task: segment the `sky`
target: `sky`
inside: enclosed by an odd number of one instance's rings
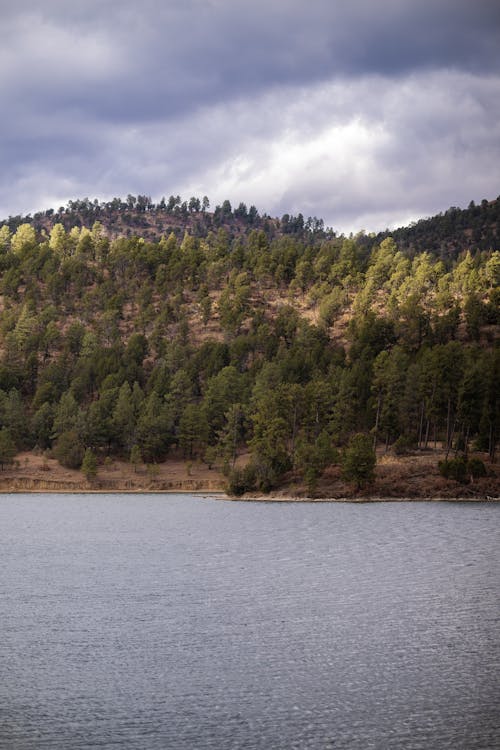
[[[242,201],[272,216],[300,213],[325,219],[325,224],[340,232],[379,231],[500,194],[500,2],[493,0],[214,0],[0,0],[0,217],[37,211],[87,197],[102,200],[140,193],[156,200],[171,195],[209,197],[212,207],[228,198],[235,208]]]

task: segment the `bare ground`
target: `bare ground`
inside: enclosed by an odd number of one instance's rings
[[[149,467],[142,465],[135,468],[127,462],[116,460],[100,464],[95,479],[87,481],[81,471],[68,469],[62,466],[54,459],[48,459],[35,453],[24,452],[17,455],[15,465],[0,471],[0,492],[24,492],[28,491],[51,492],[86,492],[90,491],[111,492],[160,492],[177,491],[194,492],[201,491],[220,492],[224,490],[225,479],[221,473],[200,462],[188,462],[178,459],[174,459]]]
[[[248,495],[244,499],[254,499],[282,501],[297,500],[343,500],[356,501],[413,499],[418,500],[442,499],[500,500],[500,480],[498,466],[488,463],[486,455],[477,454],[485,462],[489,476],[464,484],[442,478],[438,471],[438,460],[445,457],[442,451],[429,451],[401,457],[380,453],[378,457],[375,482],[358,492],[353,485],[342,480],[339,466],[333,466],[326,470],[313,493],[300,478],[290,473],[280,489],[265,496]],[[124,461],[114,460],[100,464],[95,480],[87,481],[81,471],[64,468],[57,461],[35,453],[24,452],[17,455],[15,464],[0,471],[0,492],[195,492],[224,493],[226,481],[221,472],[199,461],[187,462],[179,457],[151,467],[141,466],[136,468]],[[244,464],[249,455],[239,457],[238,464]]]

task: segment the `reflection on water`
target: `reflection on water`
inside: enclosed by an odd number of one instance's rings
[[[500,579],[499,504],[266,504],[230,503],[187,496],[0,496],[2,631],[0,641],[0,748],[21,749],[142,748],[146,750],[340,748],[483,750],[500,746],[499,691],[498,583]]]

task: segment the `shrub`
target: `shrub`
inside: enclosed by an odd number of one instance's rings
[[[251,464],[249,464],[243,468],[233,468],[229,474],[227,489],[228,493],[232,495],[239,496],[243,495],[245,492],[255,490],[256,486],[256,472],[255,467]]]
[[[394,443],[392,447],[395,455],[399,456],[404,455],[408,455],[415,446],[415,440],[411,436],[405,435],[400,435]]]
[[[55,457],[59,463],[67,468],[75,469],[79,469],[82,463],[85,450],[80,438],[77,432],[73,430],[69,430],[60,434],[53,452]]]
[[[134,472],[137,472],[137,467],[142,464],[143,460],[142,454],[140,448],[136,443],[131,448],[129,461],[134,466]]]
[[[467,483],[467,465],[463,457],[458,457],[453,459],[447,460],[439,461],[438,466],[440,474],[447,479],[452,479],[461,483]]]
[[[356,482],[358,490],[366,485],[374,479],[374,472],[376,464],[376,456],[373,447],[373,439],[367,434],[360,433],[353,436],[350,440],[344,454],[342,465],[344,479]]]
[[[472,458],[467,461],[467,473],[474,479],[487,476],[487,470],[485,465],[482,460],[475,457]]]
[[[97,460],[95,455],[91,449],[87,448],[84,455],[81,467],[81,469],[87,480],[93,479],[97,474]]]

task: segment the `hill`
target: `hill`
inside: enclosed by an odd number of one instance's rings
[[[369,453],[377,447],[381,475],[381,454],[441,451],[443,482],[482,482],[481,472],[494,473],[500,422],[497,388],[500,372],[499,348],[500,254],[494,247],[440,253],[420,251],[406,239],[337,236],[319,220],[287,216],[275,220],[241,204],[235,211],[227,201],[209,213],[207,200],[182,202],[176,197],[154,206],[148,198],[131,196],[125,201],[75,201],[64,209],[6,221],[0,229],[0,463],[9,465],[18,451],[33,451],[72,470],[81,466],[90,479],[113,460],[153,466],[168,461],[202,462],[223,471],[234,491],[268,491],[288,483],[328,495],[328,477],[370,486]],[[481,237],[491,230],[491,214],[483,207]]]
[[[110,201],[82,200],[69,201],[67,205],[25,216],[12,216],[0,222],[0,226],[6,225],[13,233],[22,223],[30,223],[38,233],[49,233],[54,225],[59,223],[68,231],[75,227],[91,228],[97,220],[109,239],[137,236],[149,241],[157,241],[172,232],[180,237],[186,232],[195,237],[205,238],[209,232],[224,228],[231,237],[240,236],[252,228],[263,230],[269,238],[286,235],[299,237],[334,238],[337,233],[324,226],[324,222],[316,217],[305,218],[300,212],[297,216],[286,214],[279,218],[261,215],[255,206],[248,207],[242,202],[234,209],[227,200],[210,212],[210,203],[206,195],[202,200],[192,197],[184,202],[179,195],[162,198],[156,205],[150,197],[129,195],[125,200],[114,198]],[[386,238],[393,237],[400,250],[410,257],[425,251],[447,262],[468,250],[474,252],[489,251],[498,247],[500,234],[500,198],[490,201],[483,199],[477,206],[472,200],[466,209],[454,207],[432,217],[422,219],[408,226],[377,233],[361,234],[357,236],[358,244],[366,248],[367,253]]]
[[[417,253],[426,251],[445,260],[458,257],[461,252],[468,250],[487,251],[500,245],[500,198],[491,201],[483,200],[478,206],[472,200],[467,209],[453,207],[433,217],[422,219],[407,227],[402,227],[395,230],[383,232],[376,235],[374,242],[379,243],[388,236],[392,236],[402,251],[412,257]]]

